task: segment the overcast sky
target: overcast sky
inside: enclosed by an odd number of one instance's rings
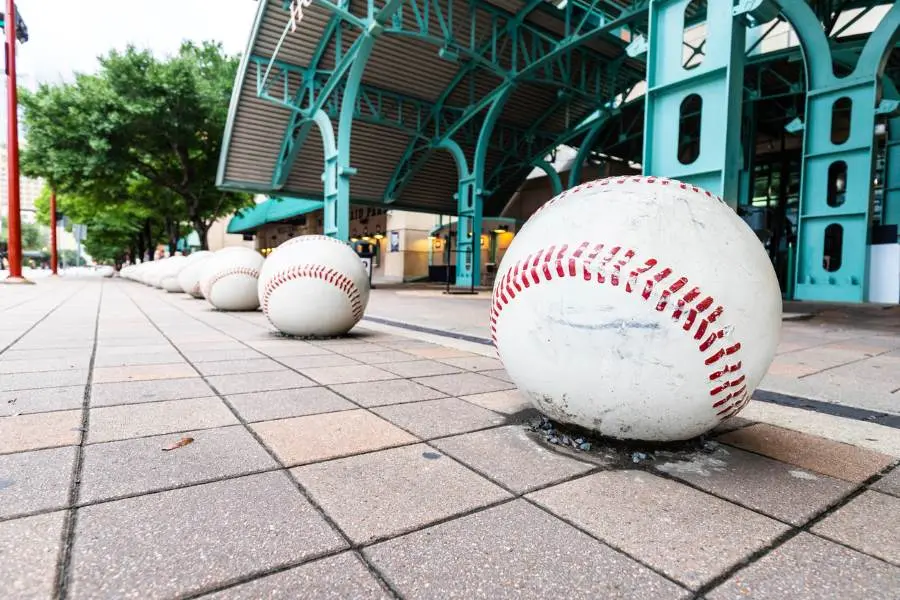
[[[229,53],[243,52],[257,6],[255,0],[17,0],[17,5],[28,28],[30,41],[19,45],[17,66],[20,86],[32,88],[38,82],[52,82],[71,79],[73,72],[94,72],[97,67],[97,57],[113,48],[121,49],[130,43],[143,48],[149,48],[159,55],[175,52],[183,40],[216,40],[222,42]]]

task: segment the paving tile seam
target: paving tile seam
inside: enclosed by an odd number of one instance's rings
[[[814,372],[798,376],[797,379],[802,379],[838,368],[859,363],[870,359],[879,357],[894,351],[894,349],[889,349],[869,355],[840,364],[824,368]]]
[[[24,450],[20,450],[5,452],[0,452],[0,457],[37,451],[48,450],[73,446],[77,446],[79,444],[71,443],[64,444],[60,444],[30,448]],[[13,418],[11,417],[0,417],[1,418]],[[80,409],[69,409],[72,410],[82,410]],[[83,437],[84,432],[81,432]]]
[[[353,541],[347,534],[312,496],[306,488],[291,474],[289,469],[284,463],[240,414],[224,395],[202,375],[196,367],[176,346],[176,350],[184,357],[200,376],[239,421],[246,431],[269,455],[278,467],[274,470],[282,472],[295,489],[300,493],[319,515],[344,541],[346,548],[353,548]],[[370,572],[376,575],[378,581],[383,586],[396,598],[400,598],[399,594],[389,586],[385,578],[361,553],[357,553],[359,558]],[[158,331],[168,340],[168,336],[143,310],[138,303],[132,299],[132,301]],[[251,581],[265,575],[257,573],[256,577],[246,580]],[[233,339],[245,343],[229,335]],[[301,564],[311,561],[307,560]]]
[[[87,378],[85,385],[82,406],[82,415],[81,430],[74,461],[68,499],[68,505],[62,535],[62,543],[53,587],[56,591],[59,598],[64,600],[68,596],[69,588],[69,580],[77,519],[77,505],[79,496],[84,455],[84,447],[89,432],[90,414],[90,403],[92,392],[93,367],[96,359],[98,335],[104,295],[105,283],[101,280],[99,293],[97,299],[91,355],[89,361]]]
[[[811,531],[813,527],[848,504],[856,498],[868,490],[870,486],[892,470],[893,466],[887,466],[878,473],[869,477],[840,498],[809,519],[800,526],[789,525],[789,529],[775,538],[771,542],[756,550],[743,560],[737,563],[697,590],[696,595],[700,598],[728,580],[742,570],[749,567],[770,553],[802,533],[807,533],[836,544],[850,550],[868,556],[888,565],[893,564],[881,558],[870,554],[837,541],[826,538]]]
[[[66,302],[86,288],[85,283],[83,285],[64,298],[51,308],[42,316],[26,329],[26,330],[0,350],[0,356],[1,356],[26,336],[55,312]]]

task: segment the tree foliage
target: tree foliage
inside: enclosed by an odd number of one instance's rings
[[[103,247],[123,243],[122,251],[141,245],[148,249],[161,234],[173,250],[187,223],[198,233],[205,249],[206,234],[212,222],[252,202],[248,195],[217,190],[215,178],[231,92],[238,59],[224,54],[221,45],[207,42],[199,45],[184,43],[176,55],[160,60],[149,51],[131,47],[102,56],[97,74],[78,74],[72,83],[41,85],[36,92],[21,91],[27,142],[20,157],[25,175],[44,177],[66,198],[67,207],[59,210],[88,227],[88,236],[104,235]]]

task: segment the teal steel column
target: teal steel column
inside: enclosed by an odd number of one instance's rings
[[[603,126],[607,119],[603,118],[598,118],[597,122],[584,137],[581,145],[578,149],[569,174],[568,184],[568,188],[572,188],[580,184],[583,167],[588,155],[592,150],[598,136]]]
[[[757,105],[755,101],[751,100],[744,104],[745,120],[747,127],[746,134],[742,142],[742,165],[739,175],[739,191],[738,206],[747,206],[752,203],[755,181],[755,168],[757,125]]]
[[[650,0],[647,60],[647,81],[643,167],[644,174],[671,177],[694,184],[722,196],[730,206],[736,206],[738,201],[741,146],[740,135],[746,31],[743,20],[733,14],[733,0],[709,0],[707,10],[705,53],[700,64],[690,68],[683,67],[685,12],[690,0]],[[697,135],[696,131],[685,130],[696,117],[699,103],[699,136],[692,144],[699,144],[699,150],[684,151],[686,135]]]
[[[887,137],[885,153],[885,172],[882,220],[884,224],[893,224],[900,225],[900,116],[896,116],[887,120]],[[885,98],[896,100],[900,100],[900,94],[891,82],[885,81],[883,86]]]
[[[404,0],[389,0],[376,12],[374,0],[368,0],[368,11],[369,17],[366,22],[366,30],[359,35],[365,37],[358,47],[356,56],[349,71],[341,102],[338,127],[337,158],[337,186],[335,198],[330,209],[327,201],[325,205],[326,221],[329,214],[334,216],[333,229],[325,234],[345,241],[349,240],[350,200],[350,178],[357,172],[350,164],[351,135],[354,116],[363,74],[377,38],[383,31],[385,24],[402,6]]]
[[[329,117],[323,110],[319,109],[312,115],[312,121],[318,128],[322,139],[324,159],[324,169],[321,177],[323,184],[323,218],[324,222],[323,231],[325,235],[346,239],[340,235],[338,212],[338,155],[333,126]],[[349,228],[349,220],[346,227]],[[349,208],[347,214],[349,218]]]
[[[810,19],[792,23],[803,44],[808,79],[800,192],[801,199],[798,229],[795,298],[801,300],[863,302],[867,301],[868,257],[873,197],[873,174],[875,155],[874,132],[878,101],[878,87],[885,56],[897,38],[900,24],[900,5],[895,4],[868,38],[853,73],[838,79],[833,73],[830,50],[825,57],[811,51],[814,41],[821,46],[824,34],[818,22]],[[849,132],[832,126],[835,121],[849,119]]]
[[[510,84],[494,99],[487,112],[479,134],[470,174],[461,178],[457,200],[458,204],[456,285],[460,287],[480,286],[481,248],[480,240],[482,228],[485,171],[487,152],[493,129],[513,88]]]

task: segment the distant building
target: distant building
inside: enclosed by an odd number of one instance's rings
[[[25,177],[20,175],[20,211],[22,222],[31,223],[36,222],[35,201],[42,192],[44,185],[44,180],[39,178],[34,179]],[[0,210],[4,216],[8,214],[8,177],[7,148],[4,142],[0,147]]]

